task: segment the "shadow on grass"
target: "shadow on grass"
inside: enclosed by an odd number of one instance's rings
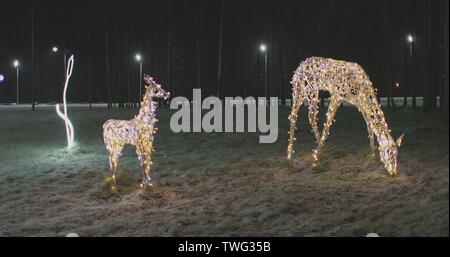
[[[120,198],[120,196],[126,195],[139,188],[140,179],[138,179],[134,173],[126,169],[124,169],[117,172],[116,175],[117,190],[113,190],[113,184],[112,173],[110,172],[99,182],[94,194],[95,197],[102,200],[108,200],[116,198]]]

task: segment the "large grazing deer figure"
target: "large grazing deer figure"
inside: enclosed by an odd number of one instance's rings
[[[125,144],[135,145],[138,159],[143,170],[143,180],[141,186],[145,189],[151,185],[151,181],[150,172],[152,164],[152,153],[154,150],[152,146],[154,135],[156,132],[155,124],[157,121],[156,116],[157,102],[153,101],[153,97],[168,99],[170,94],[162,89],[161,85],[157,84],[152,77],[145,75],[144,79],[147,84],[145,92],[139,113],[134,119],[128,120],[107,120],[103,126],[103,137],[105,145],[109,153],[109,162],[112,173],[112,190],[117,191],[116,172],[119,157],[122,155],[122,150]]]
[[[361,66],[355,63],[319,57],[310,57],[300,63],[292,78],[293,101],[291,113],[289,117],[290,122],[289,143],[287,150],[287,158],[291,161],[294,151],[294,146],[296,125],[299,109],[305,100],[309,105],[309,120],[317,141],[317,148],[313,150],[313,156],[314,162],[318,160],[319,154],[327,138],[337,110],[343,101],[355,105],[362,114],[366,122],[370,140],[371,149],[375,152],[376,148],[374,141],[374,134],[377,138],[380,158],[388,172],[392,175],[397,175],[397,164],[398,146],[400,148],[404,133],[395,141],[393,140],[386,122],[381,106],[377,100],[376,91],[373,87],[369,77]],[[321,134],[317,125],[317,117],[319,106],[319,90],[328,91],[331,95],[325,122]]]

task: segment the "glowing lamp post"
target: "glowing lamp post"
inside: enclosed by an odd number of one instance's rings
[[[67,69],[66,63],[67,65],[67,58],[66,53],[67,55],[67,50],[63,50],[64,62],[64,69],[65,73]],[[52,50],[53,53],[55,53],[59,52],[59,48],[57,46],[53,46],[51,50]]]
[[[408,42],[411,43],[415,40],[414,39],[412,35],[408,35],[407,38]]]
[[[14,60],[13,65],[16,69],[16,77],[17,75],[16,80],[16,105],[20,104],[19,103],[19,66],[20,64],[18,60]]]
[[[267,97],[267,48],[265,44],[261,44],[259,48],[262,53],[263,51],[264,55],[264,83],[265,93],[265,97]]]
[[[408,35],[407,35],[406,39],[408,44],[409,44],[410,55],[412,56],[413,54],[413,49],[414,37],[410,34]]]
[[[136,54],[135,57],[136,61],[139,62],[139,68],[140,72],[139,77],[139,106],[140,108],[140,101],[142,94],[142,56],[140,54]]]
[[[412,62],[412,73],[413,77],[412,82],[412,106],[414,110],[416,107],[416,90],[415,73],[415,63],[414,48],[414,44],[415,38],[410,34],[408,34],[406,39],[408,44],[409,44],[410,54]]]

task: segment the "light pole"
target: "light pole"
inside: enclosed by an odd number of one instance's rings
[[[415,41],[414,40],[413,36],[409,34],[408,36],[407,34],[407,42],[411,44]],[[412,56],[412,49],[410,46],[410,53]]]
[[[55,86],[53,90],[52,89],[53,93],[53,99],[56,104],[57,101],[58,89],[56,88],[59,88]],[[58,51],[58,47],[54,46],[52,47],[52,51],[55,55]],[[58,81],[56,80],[55,82],[57,86],[58,82]],[[56,64],[57,63],[56,61],[58,60],[55,60]],[[56,71],[57,73],[57,68]]]
[[[18,60],[14,60],[13,65],[16,69],[16,77],[17,75],[16,82],[17,83],[16,90],[16,105],[20,104],[19,103],[19,66],[20,64]]]
[[[408,35],[407,36],[407,41],[409,45],[411,59],[412,65],[412,108],[415,109],[416,107],[416,90],[415,71],[415,64],[414,45],[414,41],[415,41],[414,37],[410,34]]]
[[[264,71],[264,83],[265,93],[265,97],[267,97],[267,48],[265,44],[261,44],[260,47],[260,51],[264,53],[264,64],[265,62]]]
[[[67,67],[67,56],[66,56],[68,51],[66,50],[68,49],[64,49],[63,51],[62,49],[63,54],[64,68],[64,82],[66,79],[67,73],[66,75]],[[59,48],[57,46],[53,46],[51,50],[52,50],[52,52],[56,54],[57,53],[59,52]],[[56,99],[56,95],[57,95],[55,92],[55,102],[57,101]]]
[[[140,72],[139,79],[139,99],[138,97],[139,101],[138,105],[140,108],[140,102],[141,102],[140,100],[142,96],[142,79],[143,81],[142,74],[142,56],[140,54],[136,54],[135,57],[136,61],[140,62],[139,63],[139,68]]]
[[[63,50],[64,64],[64,74],[66,73],[67,57],[66,58],[67,50],[65,49]],[[52,52],[57,53],[59,50],[57,46],[53,46],[52,48]]]

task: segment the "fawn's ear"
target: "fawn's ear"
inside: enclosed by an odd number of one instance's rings
[[[405,135],[404,133],[397,139],[396,143],[398,147],[401,147],[402,141]]]

